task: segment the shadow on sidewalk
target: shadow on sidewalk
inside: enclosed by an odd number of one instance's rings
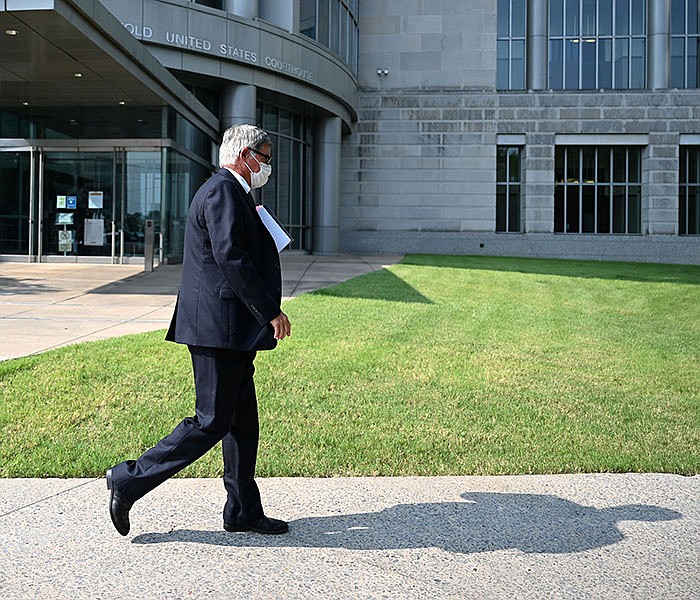
[[[93,294],[167,295],[176,295],[179,289],[182,269],[181,264],[163,265],[150,272],[142,271],[95,288],[87,292]]]
[[[681,514],[673,510],[647,505],[627,505],[600,509],[582,505],[550,495],[481,492],[469,492],[462,495],[463,502],[401,504],[378,512],[298,519],[290,523],[290,533],[282,536],[268,536],[185,529],[164,533],[147,533],[135,537],[132,542],[138,544],[152,544],[178,542],[244,547],[285,547],[340,548],[359,550],[413,549],[437,547],[453,553],[473,553],[516,548],[526,553],[545,553],[558,554],[578,552],[614,544],[625,538],[616,525],[622,521],[666,521],[681,518]]]
[[[51,292],[60,291],[60,288],[45,284],[43,279],[37,280],[26,278],[20,279],[4,276],[0,276],[0,295],[29,294],[37,294]]]

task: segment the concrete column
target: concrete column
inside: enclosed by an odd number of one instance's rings
[[[536,90],[547,89],[547,62],[548,58],[547,45],[547,0],[530,0],[527,4],[526,79],[526,88]]]
[[[649,9],[648,38],[649,47],[648,51],[647,82],[648,87],[654,89],[664,89],[669,87],[670,63],[670,0],[649,0],[648,5]]]
[[[222,100],[221,122],[224,129],[236,124],[256,124],[256,87],[252,85],[236,84],[230,84],[223,87]]]
[[[251,19],[257,18],[259,15],[259,0],[225,0],[224,9],[228,12],[244,18]]]
[[[314,170],[312,250],[314,254],[328,255],[337,254],[339,249],[339,210],[341,182],[341,121],[339,117],[317,118],[314,136]]]

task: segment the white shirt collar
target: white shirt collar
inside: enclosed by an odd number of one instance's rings
[[[223,167],[227,170],[236,178],[243,188],[246,194],[250,193],[251,189],[249,184],[245,180],[242,176],[232,169],[228,167]]]

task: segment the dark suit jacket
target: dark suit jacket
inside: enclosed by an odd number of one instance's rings
[[[189,345],[250,351],[272,349],[277,345],[269,322],[281,313],[281,275],[279,255],[273,240],[257,214],[252,198],[229,171],[220,168],[196,193],[189,210],[185,233],[182,279],[174,314],[165,339]]]

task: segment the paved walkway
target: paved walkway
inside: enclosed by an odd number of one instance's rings
[[[103,479],[0,479],[0,599],[177,599],[181,598],[264,599],[426,599],[700,599],[700,478],[658,474],[542,476],[383,478],[272,478],[259,481],[268,515],[290,520],[290,534],[278,537],[225,533],[220,525],[224,491],[219,479],[172,479],[133,506],[131,534],[124,539],[115,532],[107,512],[108,494]],[[166,327],[180,276],[177,267],[163,267],[147,275],[134,267],[83,265],[35,265],[0,263],[0,355],[5,358],[42,351],[68,343]],[[376,269],[397,259],[389,257],[314,257],[286,254],[284,294],[291,296]]]

